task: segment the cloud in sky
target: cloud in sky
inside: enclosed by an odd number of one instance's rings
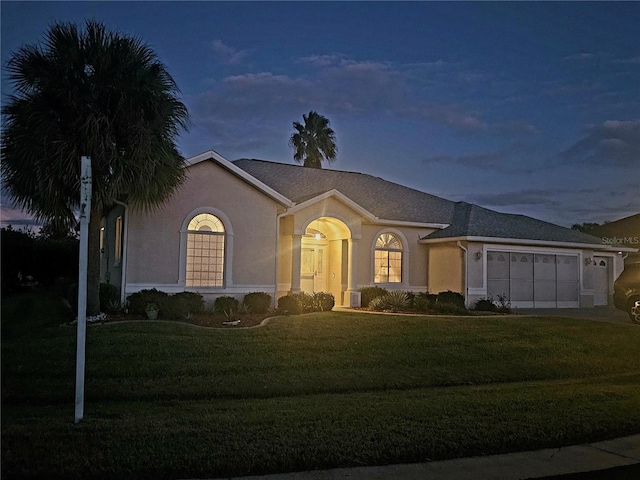
[[[459,68],[439,60],[419,65],[355,59],[341,53],[329,53],[300,57],[293,62],[302,67],[302,72],[279,74],[268,71],[249,72],[224,78],[216,82],[205,92],[193,98],[189,106],[195,123],[205,125],[213,119],[225,119],[229,123],[241,118],[260,119],[268,124],[286,117],[290,119],[309,109],[315,109],[326,115],[343,114],[378,117],[382,114],[390,118],[415,120],[438,126],[457,134],[473,135],[490,133],[528,135],[538,132],[536,127],[522,119],[494,121],[487,119],[482,105],[467,105],[464,100],[443,102],[435,90],[431,95],[435,101],[421,96],[421,92],[438,88],[432,82],[431,70]],[[469,73],[467,78],[458,71],[454,76],[460,84],[468,84],[471,78],[479,79],[480,74]],[[421,69],[422,74],[417,76],[416,72]]]
[[[499,193],[489,192],[473,194],[461,194],[456,199],[511,213],[522,213],[544,219],[554,215],[557,223],[569,226],[575,223],[590,222],[600,223],[624,217],[638,212],[637,184],[625,182],[619,185],[607,185],[594,188],[568,188],[564,187],[517,190]],[[604,198],[607,200],[594,202],[594,198]]]
[[[558,191],[549,189],[529,189],[503,193],[489,193],[468,195],[464,197],[472,203],[476,203],[487,206],[500,207],[517,205],[556,206],[560,204],[557,198]]]
[[[506,147],[489,151],[459,155],[460,156],[442,155],[438,155],[426,157],[422,161],[422,165],[431,165],[437,163],[451,164],[457,166],[476,169],[486,171],[500,172],[506,174],[516,174],[531,173],[531,168],[522,162],[528,156],[527,152],[527,148],[520,144],[513,144]]]
[[[243,62],[248,55],[248,52],[245,50],[238,50],[232,47],[227,45],[218,39],[213,41],[210,46],[212,50],[218,59],[225,63],[232,64],[239,64]]]
[[[610,121],[591,128],[588,135],[560,153],[558,157],[570,162],[584,164],[591,164],[610,165],[622,167],[635,167],[640,168],[640,120],[626,121]]]

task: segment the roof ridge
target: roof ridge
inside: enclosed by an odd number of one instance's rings
[[[323,168],[319,168],[305,167],[304,165],[278,162],[269,160],[250,158],[241,158],[231,161],[234,163],[245,160],[250,161],[265,163],[290,167],[304,168],[304,169],[320,171],[342,173],[346,173],[371,176],[371,175],[361,172]],[[382,178],[380,177],[373,177],[376,178]]]
[[[290,167],[295,167],[308,170],[317,171],[330,172],[338,174],[349,174],[358,175],[371,178],[409,190],[441,200],[455,204],[456,202],[447,198],[427,192],[392,181],[379,176],[376,176],[368,173],[344,170],[330,169],[320,168],[322,169],[317,169],[295,164],[276,162],[267,160],[248,158],[243,158],[232,161],[233,163],[238,162],[243,160]]]

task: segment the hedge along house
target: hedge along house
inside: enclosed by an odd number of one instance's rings
[[[623,271],[623,251],[601,243],[601,239],[524,216],[503,214],[462,202],[457,203],[365,174],[245,159],[230,162],[212,150],[187,160],[187,182],[160,209],[147,214],[119,204],[103,218],[102,245],[102,280],[120,287],[123,299],[140,290],[154,288],[170,293],[190,291],[199,292],[209,301],[224,295],[240,298],[253,291],[267,292],[276,299],[291,292],[331,292],[339,306],[359,306],[361,287],[374,286],[416,292],[458,291],[464,295],[468,306],[483,297],[503,295],[515,307],[576,307],[608,304],[615,278]]]

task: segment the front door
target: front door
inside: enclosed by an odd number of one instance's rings
[[[323,245],[308,245],[301,248],[301,290],[307,293],[311,293],[323,291],[327,291],[326,262],[326,247]]]

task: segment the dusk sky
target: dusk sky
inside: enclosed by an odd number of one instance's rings
[[[93,18],[121,32],[139,37],[154,49],[178,84],[191,116],[192,128],[180,138],[179,149],[187,157],[213,149],[230,160],[246,157],[295,164],[288,142],[294,121],[302,121],[302,114],[314,110],[329,118],[337,136],[338,156],[330,168],[366,173],[456,201],[465,201],[503,212],[523,214],[570,227],[573,223],[611,221],[640,212],[640,2],[497,3],[413,2],[13,2],[1,1],[1,46],[3,67],[17,47],[38,42],[53,21],[78,22]],[[22,225],[26,214],[12,210],[2,195],[2,224]],[[2,102],[12,89],[2,69]]]

